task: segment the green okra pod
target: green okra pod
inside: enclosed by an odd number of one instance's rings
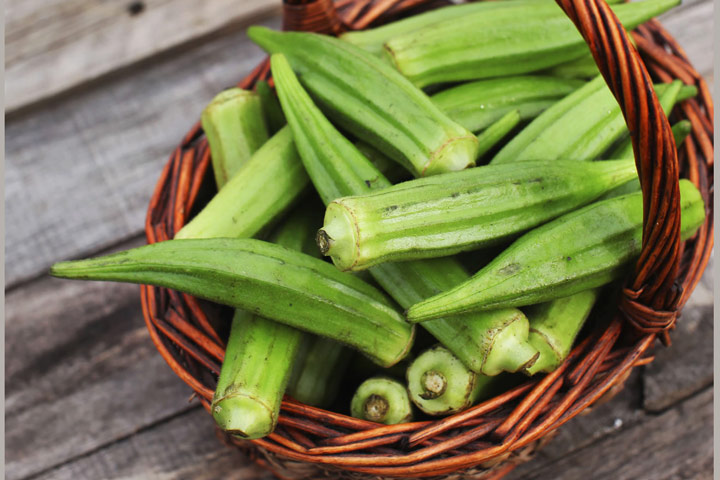
[[[569,158],[588,161],[596,158],[628,131],[621,109],[602,77],[599,76],[585,86],[572,93],[537,117],[500,150],[491,161],[492,165],[522,160],[549,160],[561,158]],[[676,100],[693,94],[694,88],[681,89],[677,92],[667,84],[661,84],[654,87],[665,109],[669,112]]]
[[[410,321],[416,322],[463,312],[530,305],[568,296],[609,283],[626,273],[628,264],[640,253],[642,242],[643,205],[641,192],[596,202],[565,215],[534,229],[522,236],[470,279],[454,288],[410,307],[406,314]],[[693,234],[705,219],[705,207],[700,193],[690,181],[680,179],[682,239],[686,239]]]
[[[407,382],[410,399],[419,409],[430,415],[448,415],[465,410],[477,402],[483,393],[487,394],[488,389],[493,381],[493,377],[476,374],[465,367],[452,353],[442,346],[436,346],[422,353],[412,362],[407,371]]]
[[[375,55],[383,55],[383,46],[387,41],[396,36],[413,32],[417,30],[442,21],[457,19],[471,13],[481,12],[486,14],[495,9],[504,7],[508,0],[467,3],[439,8],[423,13],[415,15],[374,28],[365,30],[347,32],[340,35],[341,39],[362,48]],[[509,0],[515,3],[533,4],[545,0]]]
[[[269,132],[273,135],[283,127],[286,123],[285,119],[277,98],[273,93],[267,81],[261,80],[256,83],[256,89],[258,96],[259,94],[262,109],[268,128]]]
[[[351,401],[351,416],[378,423],[382,423],[387,425],[410,422],[412,418],[412,406],[405,385],[394,379],[386,377],[373,377],[363,382],[357,389]]]
[[[543,71],[543,73],[561,79],[591,79],[600,74],[599,70],[592,54],[588,53],[580,57],[554,66],[548,69]]]
[[[478,140],[471,132],[451,120],[434,105],[429,97],[391,67],[372,55],[355,46],[332,37],[316,34],[296,32],[277,32],[258,26],[249,28],[248,34],[253,41],[270,53],[282,53],[300,78],[303,84],[337,122],[360,139],[378,148],[395,161],[400,163],[416,176],[427,176],[448,171],[459,170],[474,165],[478,149]]]
[[[249,313],[242,310],[235,310],[223,364],[212,404],[212,414],[219,427],[231,434],[250,439],[264,437],[273,431],[277,422],[281,401],[289,378],[290,368],[295,359],[302,333],[294,328]]]
[[[307,345],[304,352],[297,360],[297,371],[293,373],[293,377],[288,385],[287,393],[297,400],[305,404],[323,408],[331,404],[337,395],[343,375],[352,354],[345,346],[333,340],[317,336],[310,336],[307,340]]]
[[[231,88],[218,94],[203,111],[201,117],[201,124],[207,138],[211,153],[211,160],[218,190],[222,188],[228,181],[251,157],[268,140],[268,134],[261,108],[260,99],[256,93],[237,88]]]
[[[269,224],[292,205],[309,183],[309,180],[295,148],[290,129],[286,127],[282,129],[267,141],[200,212],[176,234],[175,239],[231,237],[252,237]]]
[[[505,2],[488,12],[478,11],[416,29],[411,32],[395,36],[385,43],[386,55],[395,67],[415,84],[421,87],[433,84],[519,74],[540,70],[581,56],[588,51],[587,45],[574,25],[557,4],[548,1],[528,3]],[[679,4],[679,0],[647,0],[640,2],[625,3],[612,6],[614,12],[625,27],[631,29]]]
[[[495,146],[519,124],[521,120],[521,116],[519,110],[514,110],[507,113],[494,123],[489,126],[478,135],[479,147],[479,156],[483,156]]]
[[[243,438],[258,438],[266,436],[274,430],[278,418],[281,402],[304,335],[300,330],[237,309],[233,318],[222,367],[212,402],[212,414],[220,428]],[[280,227],[273,237],[274,243],[300,251],[308,251],[308,239],[314,226],[307,215],[299,214],[293,216]]]
[[[432,101],[452,119],[471,131],[477,132],[488,127],[510,111],[518,110],[523,121],[533,118],[562,98],[584,85],[583,81],[557,78],[549,76],[531,75],[518,76],[488,79],[465,83],[442,91],[432,96]],[[477,4],[490,4],[499,2],[481,2]]]
[[[580,292],[573,295],[530,307],[525,311],[530,323],[529,341],[539,352],[539,356],[536,362],[523,370],[525,374],[532,375],[541,372],[550,372],[559,366],[569,353],[575,340],[591,311],[597,299],[599,290],[593,289]]]
[[[334,264],[341,270],[361,270],[380,263],[451,255],[459,252],[492,245],[590,202],[609,190],[625,183],[637,176],[634,160],[591,162],[569,160],[523,162],[522,169],[515,165],[490,165],[406,182],[364,195],[339,198],[328,204],[324,224],[317,236],[322,253],[332,258]]]
[[[381,292],[352,275],[344,274],[326,262],[281,246],[254,239],[193,239],[189,240],[170,240],[94,259],[57,263],[51,270],[51,275],[67,278],[116,281],[156,285],[181,291],[218,303],[242,309],[296,328],[331,338],[360,350],[380,365],[389,366],[402,359],[410,349],[413,338],[413,330]]]
[[[301,159],[312,181],[324,202],[328,203],[337,198],[353,194],[362,194],[389,187],[390,183],[368,159],[329,122],[308,96],[287,64],[272,56],[271,63],[279,97],[295,139]],[[423,323],[423,327],[475,372],[500,368],[516,371],[529,361],[537,352],[530,348],[518,348],[516,353],[508,354],[499,348],[487,363],[484,350],[503,329],[508,327],[518,344],[522,343],[522,331],[527,341],[528,321],[518,309],[506,309],[502,314],[484,313],[455,318],[443,318]],[[404,308],[468,280],[469,276],[455,258],[438,258],[419,261],[381,264],[368,270],[387,293]]]

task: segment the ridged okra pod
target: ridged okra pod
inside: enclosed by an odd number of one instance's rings
[[[422,353],[412,362],[407,371],[407,384],[411,401],[421,410],[430,415],[447,415],[462,411],[475,404],[484,392],[486,394],[494,378],[477,374],[468,369],[448,350],[442,346],[436,346]]]
[[[410,321],[421,321],[463,312],[530,305],[568,296],[609,283],[626,273],[628,264],[641,252],[643,207],[641,191],[597,202],[565,215],[532,230],[519,238],[491,262],[479,271],[469,280],[452,289],[410,307],[406,314]],[[680,181],[681,205],[681,227],[683,239],[690,237],[704,221],[705,209],[701,195],[692,183],[684,179]]]
[[[495,244],[588,203],[609,190],[625,183],[637,176],[634,160],[628,160],[596,162],[558,161],[532,161],[509,165],[490,165],[406,182],[365,195],[340,198],[328,204],[323,227],[318,233],[318,243],[323,254],[330,256],[340,270],[361,270],[380,263],[451,255],[459,252]]]
[[[272,70],[280,100],[293,133],[302,160],[314,185],[325,203],[349,194],[361,194],[388,187],[390,183],[372,163],[325,118],[298,82],[294,74],[282,57],[273,55],[271,59]],[[474,371],[500,368],[511,371],[517,371],[537,353],[534,349],[518,347],[512,354],[500,349],[488,360],[482,351],[496,336],[509,335],[516,339],[518,345],[528,338],[528,321],[518,309],[507,309],[501,314],[477,314],[456,319],[448,318],[437,319],[423,324],[426,329]],[[381,264],[368,270],[388,294],[404,308],[450,288],[468,279],[468,275],[457,260],[449,257],[419,261]]]
[[[598,289],[587,290],[562,298],[529,307],[526,311],[530,324],[530,342],[539,352],[539,356],[536,362],[523,370],[525,374],[532,375],[541,372],[550,372],[557,368],[568,355],[577,336],[590,313],[599,293]]]
[[[489,126],[477,136],[479,144],[479,157],[483,156],[494,147],[514,129],[521,122],[521,116],[519,110],[514,110],[507,113],[494,123]]]
[[[589,161],[596,158],[628,132],[624,117],[618,104],[602,77],[598,77],[543,112],[501,149],[490,162],[494,164],[512,162],[520,160],[549,160],[563,158]],[[677,99],[682,99],[694,95],[694,87],[682,88],[676,94],[666,83],[654,86],[664,108],[668,113]]]
[[[212,403],[212,415],[221,429],[244,438],[261,438],[272,432],[276,425],[282,399],[304,335],[300,330],[236,309],[233,319],[223,363]],[[294,215],[279,228],[273,239],[275,243],[299,251],[309,251],[307,239],[314,227],[308,215]]]
[[[293,204],[310,182],[297,153],[292,137],[292,133],[288,127],[284,127],[266,142],[197,215],[176,234],[175,239],[231,237],[253,237]]]
[[[274,135],[278,131],[286,124],[286,122],[278,100],[265,80],[261,80],[256,83],[256,91],[260,98],[262,110],[265,119],[270,133]]]
[[[388,40],[399,35],[410,33],[418,29],[444,21],[460,18],[471,13],[481,12],[486,14],[494,9],[503,8],[507,0],[469,3],[440,8],[419,14],[371,29],[347,32],[339,36],[341,39],[364,49],[376,55],[383,55],[383,46]],[[509,0],[515,3],[522,3],[527,4],[538,3],[545,0]]]
[[[583,81],[536,75],[527,75],[487,79],[466,83],[442,91],[431,96],[432,101],[451,118],[469,130],[477,132],[486,128],[510,111],[518,110],[522,121],[533,118],[562,98],[584,85]],[[481,2],[473,5],[491,4],[501,2]]]
[[[211,152],[211,160],[218,190],[222,188],[228,181],[251,157],[268,139],[268,134],[260,103],[260,98],[256,93],[238,88],[232,88],[217,94],[203,111],[201,117],[201,124],[206,135]]]
[[[345,346],[333,340],[317,336],[308,336],[304,351],[298,356],[296,368],[288,385],[287,393],[297,400],[305,404],[324,408],[333,402],[337,394],[344,373],[352,354]]]
[[[421,91],[390,66],[358,47],[329,36],[296,32],[277,32],[256,25],[247,31],[250,38],[268,52],[284,54],[303,84],[337,122],[362,140],[378,148],[390,157],[403,165],[416,176],[425,176],[462,169],[474,165],[478,149],[478,140],[471,132],[451,120]]]
[[[432,84],[520,74],[540,70],[581,56],[588,51],[588,47],[574,25],[554,1],[528,3],[505,2],[488,12],[479,11],[425,26],[389,39],[385,44],[387,57],[398,70],[420,88]],[[631,29],[679,4],[679,0],[647,0],[640,2],[625,3],[612,6],[614,12],[625,27]]]
[[[351,401],[351,416],[378,423],[382,423],[387,425],[410,422],[412,418],[412,406],[405,385],[397,380],[387,377],[373,377],[360,384]]]
[[[116,281],[155,285],[177,290],[218,303],[242,309],[302,330],[331,338],[360,350],[382,366],[392,365],[404,357],[412,345],[413,330],[381,292],[354,276],[340,272],[333,266],[319,259],[271,243],[253,239],[193,239],[189,240],[170,240],[94,259],[58,263],[51,270],[52,275],[67,278]]]

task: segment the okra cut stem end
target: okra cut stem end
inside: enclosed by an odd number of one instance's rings
[[[246,439],[258,439],[273,432],[277,418],[268,406],[254,398],[243,395],[232,395],[213,402],[212,407],[212,414],[218,426],[228,433]]]
[[[367,379],[357,389],[351,401],[351,412],[352,416],[370,421],[389,425],[408,422],[412,419],[412,406],[405,386],[395,379],[380,376]]]
[[[356,236],[356,226],[352,212],[343,205],[336,202],[331,202],[328,206],[326,212],[323,227],[317,233],[316,240],[322,254],[326,256],[330,256],[337,268],[343,271],[353,270],[358,261],[358,242]]]
[[[494,337],[492,346],[486,356],[482,369],[483,375],[494,376],[504,372],[516,372],[530,367],[536,362],[540,354],[537,349],[528,341],[529,329],[529,323],[526,317],[520,313]]]

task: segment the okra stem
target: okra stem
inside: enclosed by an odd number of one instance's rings
[[[393,379],[386,377],[374,377],[364,381],[357,389],[351,401],[351,416],[388,425],[408,422],[412,420],[412,408],[405,385]]]

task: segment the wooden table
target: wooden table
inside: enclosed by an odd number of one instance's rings
[[[6,466],[8,479],[271,479],[270,475],[216,440],[212,420],[191,396],[189,388],[174,375],[154,349],[142,320],[137,286],[63,281],[46,276],[50,263],[141,245],[146,204],[167,156],[215,93],[242,78],[264,55],[248,41],[243,30],[253,22],[279,28],[279,0],[155,0],[116,2],[93,0],[8,0],[6,7],[6,153]],[[509,479],[710,479],[712,469],[712,266],[682,315],[672,349],[657,348],[657,361],[633,373],[625,389],[616,399],[569,423],[534,460],[511,473]],[[712,77],[712,0],[689,0],[661,20],[686,49],[700,72]]]

